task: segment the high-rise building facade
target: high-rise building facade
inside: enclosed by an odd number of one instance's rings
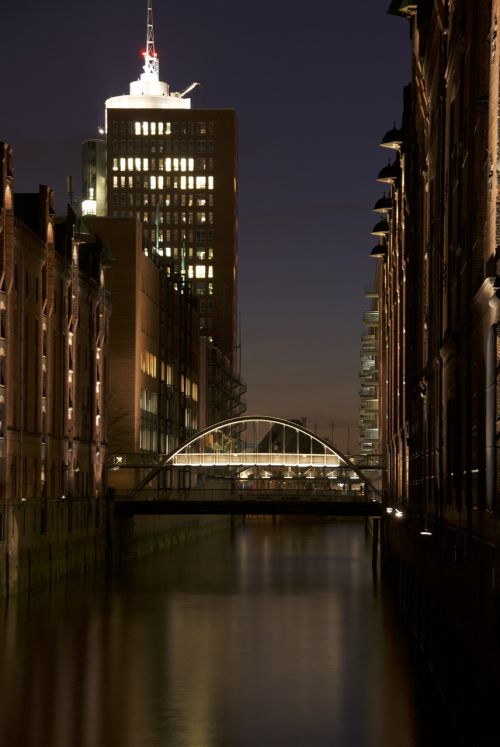
[[[169,86],[159,79],[159,59],[154,46],[152,7],[148,1],[147,40],[143,72],[138,80],[131,83],[129,94],[111,98],[106,101],[107,164],[107,217],[134,217],[142,223],[144,250],[162,264],[171,276],[178,275],[186,281],[199,301],[201,331],[212,339],[222,353],[232,361],[236,351],[237,217],[237,163],[236,118],[233,110],[193,109],[187,95],[196,83],[179,93],[170,91]]]
[[[148,0],[146,45],[143,70],[139,80],[132,82],[128,94],[106,100],[106,139],[85,141],[83,148],[83,195],[82,212],[114,220],[133,219],[138,222],[143,253],[157,268],[163,287],[179,292],[180,303],[191,307],[194,298],[201,340],[195,353],[200,368],[198,416],[172,427],[180,439],[188,436],[191,428],[240,414],[244,409],[243,396],[245,389],[238,372],[237,339],[237,163],[236,122],[234,110],[193,109],[187,94],[198,84],[193,84],[179,94],[159,79],[159,61],[154,42],[152,2]],[[166,346],[169,311],[163,308],[155,335],[161,348]],[[111,222],[106,224],[109,242],[113,240]],[[192,315],[178,314],[176,325]],[[174,380],[181,380],[181,370],[174,374]],[[179,328],[176,333],[185,338],[184,332]],[[127,262],[121,251],[120,262]],[[158,451],[163,440],[158,437]],[[115,263],[115,272],[122,272]],[[118,306],[122,303],[115,294]]]

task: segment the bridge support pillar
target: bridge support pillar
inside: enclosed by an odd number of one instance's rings
[[[116,517],[113,502],[108,503],[106,535],[107,557],[107,564],[114,565],[130,555],[132,551],[134,532],[134,516],[128,516]]]
[[[378,560],[379,537],[380,531],[380,518],[374,518],[372,524],[372,568],[373,572],[377,572]]]

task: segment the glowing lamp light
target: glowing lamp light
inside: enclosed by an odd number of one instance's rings
[[[392,507],[388,507],[387,506],[386,511],[388,514],[392,514],[393,513],[393,509]]]
[[[387,252],[387,245],[383,243],[379,243],[372,249],[370,253],[370,257],[379,258],[383,258],[386,256]]]
[[[389,233],[389,225],[387,220],[382,219],[381,221],[377,222],[377,224],[373,227],[372,232],[371,230],[372,235],[384,237]]]
[[[432,536],[432,532],[426,528],[420,531],[420,535],[425,536]]]
[[[393,128],[387,132],[385,134],[380,144],[382,147],[395,150],[400,150],[403,140],[402,131],[395,126],[394,124]]]
[[[397,161],[389,164],[382,169],[379,173],[377,177],[377,181],[388,184],[393,185],[398,177],[399,177],[400,171],[399,165]]]
[[[396,508],[395,513],[396,518],[402,518],[403,516],[403,512],[401,510],[397,509]]]
[[[379,213],[383,213],[381,214],[387,213],[392,210],[392,200],[384,194],[384,196],[378,199],[374,206],[373,211]]]

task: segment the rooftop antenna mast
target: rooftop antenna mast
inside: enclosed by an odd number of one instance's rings
[[[146,51],[143,53],[145,61],[144,68],[144,73],[159,80],[159,61],[157,53],[155,50],[153,17],[152,0],[148,0],[147,13],[147,28]]]

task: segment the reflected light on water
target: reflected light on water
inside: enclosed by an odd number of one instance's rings
[[[258,745],[309,747],[333,745],[340,747],[417,747],[435,743],[422,730],[420,696],[413,681],[409,655],[391,609],[373,589],[370,554],[361,524],[277,523],[253,521],[232,535],[223,533],[119,569],[112,580],[87,581],[10,600],[3,610],[4,631],[0,667],[0,744],[28,747],[106,746],[135,747],[254,747]]]

